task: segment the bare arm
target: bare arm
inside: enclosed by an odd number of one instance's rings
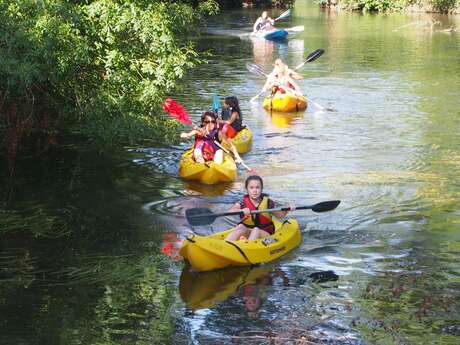
[[[288,80],[289,78],[289,82],[294,88],[297,93],[301,93],[300,87],[298,85],[293,79],[294,78],[289,77]]]
[[[227,146],[229,146],[234,156],[237,163],[243,162],[235,146],[229,138],[223,133],[219,131],[219,138],[221,142],[227,144]]]
[[[288,70],[289,74],[289,75],[292,79],[299,80],[304,79],[302,78],[304,77],[295,71],[290,69]]]
[[[289,205],[290,209],[289,211],[277,211],[272,213],[278,218],[282,218],[286,216],[289,212],[290,211],[294,211],[296,208],[294,204],[290,204],[292,205]]]
[[[253,26],[253,32],[257,32],[257,30],[258,32],[257,27],[260,22],[260,16],[256,21],[254,25]]]
[[[197,130],[193,130],[189,132],[183,132],[180,134],[180,138],[187,139],[197,134],[198,132]]]
[[[239,211],[241,210],[241,206],[239,202],[235,203],[228,211],[229,212],[234,212]]]
[[[231,118],[230,116],[229,120],[225,121],[226,123],[231,124],[238,119],[239,115],[238,112],[234,111],[233,113],[232,111]]]

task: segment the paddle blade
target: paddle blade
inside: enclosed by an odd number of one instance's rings
[[[305,28],[303,27],[305,26],[297,26],[293,27],[284,29],[289,32],[303,32]]]
[[[212,108],[215,113],[217,113],[218,109],[222,108],[221,107],[219,97],[215,94],[213,94],[212,97]]]
[[[275,21],[278,20],[282,19],[290,15],[291,13],[291,9],[288,9],[288,10],[284,12],[279,16],[275,19]]]
[[[335,209],[339,205],[341,201],[339,200],[335,200],[333,201],[329,201],[321,202],[316,204],[311,208],[313,212],[317,212],[318,213],[330,211]]]
[[[185,213],[188,223],[193,226],[199,226],[208,225],[212,223],[213,223],[216,218],[216,217],[210,209],[206,208],[190,208],[192,209],[187,209]]]
[[[253,74],[265,77],[266,75],[261,66],[260,66],[256,64],[247,63],[246,66],[249,72],[253,73]]]
[[[310,62],[315,60],[322,55],[325,51],[324,49],[318,49],[308,55],[305,61],[306,62]]]
[[[169,98],[167,98],[164,103],[163,105],[163,109],[170,115],[181,122],[185,124],[192,124],[192,120],[190,119],[189,115],[185,109],[179,104],[174,101],[173,99]]]

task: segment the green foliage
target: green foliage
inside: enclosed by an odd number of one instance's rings
[[[7,134],[6,146],[16,146],[26,136],[36,132],[48,135],[51,127],[66,132],[76,130],[100,144],[113,145],[151,136],[164,140],[163,132],[169,139],[175,127],[165,121],[160,106],[165,96],[173,92],[177,80],[183,77],[186,71],[200,61],[198,54],[185,36],[203,16],[217,12],[218,6],[215,0],[191,1],[151,1],[129,0],[125,1],[107,0],[72,2],[61,0],[0,0],[0,44],[2,58],[0,62],[0,130]],[[119,128],[132,121],[134,125]]]
[[[407,4],[407,0],[344,0],[343,3],[347,9],[358,10],[365,12],[386,12],[399,11],[403,9]]]
[[[253,0],[233,1],[229,1],[221,0],[221,4],[223,4],[223,6],[227,5],[228,7],[229,3],[231,3],[230,5],[236,6],[237,4],[236,3],[241,6],[243,3],[247,6],[252,7],[262,7],[266,8],[271,7],[277,7],[284,8],[293,7],[295,0]]]
[[[442,13],[446,13],[458,6],[460,6],[460,1],[458,0],[430,0],[431,4],[432,4],[433,8]]]

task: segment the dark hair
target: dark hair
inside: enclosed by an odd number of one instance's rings
[[[241,111],[239,105],[238,99],[234,96],[228,96],[230,97],[225,97],[224,102],[228,104],[232,110],[238,112],[238,114],[241,114]]]
[[[254,181],[259,181],[261,185],[261,186],[263,190],[263,181],[261,177],[257,175],[252,175],[248,177],[247,178],[245,182],[245,188],[247,189],[249,182]]]
[[[217,115],[215,113],[210,111],[207,111],[203,113],[201,117],[201,124],[203,124],[206,117],[210,117],[214,120],[217,120]]]

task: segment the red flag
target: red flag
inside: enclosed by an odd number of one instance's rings
[[[190,119],[189,115],[185,109],[179,104],[174,101],[173,99],[169,98],[167,98],[164,103],[163,105],[163,109],[169,114],[176,119],[183,123],[188,124],[192,124],[192,120]]]

